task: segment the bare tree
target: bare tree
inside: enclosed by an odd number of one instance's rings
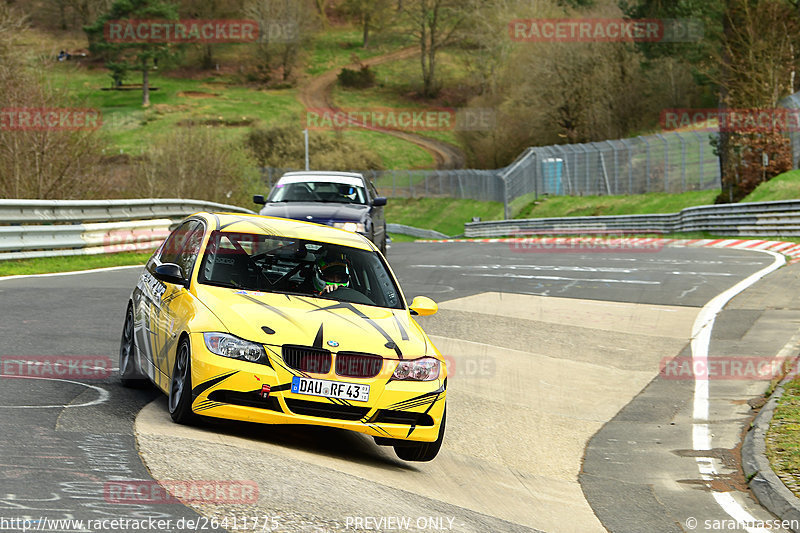
[[[782,99],[793,91],[793,76],[797,63],[795,55],[800,18],[796,7],[782,0],[727,0],[724,27],[717,64],[721,65],[712,77],[720,86],[720,104],[722,108],[775,110]],[[790,148],[777,127],[741,130],[722,130],[717,145],[721,169],[723,191],[717,201],[739,201],[759,184],[786,169],[785,161],[791,162]],[[767,156],[768,165],[762,165],[762,154]]]
[[[373,30],[383,27],[386,23],[391,12],[392,4],[392,0],[345,0],[342,6],[347,13],[356,18],[362,29],[362,48],[368,48],[370,43],[370,35]]]
[[[444,47],[454,42],[471,11],[471,0],[408,0],[402,4],[402,10],[410,23],[412,32],[420,47],[420,56],[423,84],[423,95],[427,97],[434,97],[439,89],[436,78],[437,66],[437,54]]]
[[[265,72],[267,78],[272,67],[272,61],[274,57],[278,58],[283,72],[282,76],[283,80],[288,80],[291,76],[300,49],[316,28],[315,6],[309,0],[247,0],[244,9],[245,16],[258,22],[261,29],[257,47],[259,62],[259,69]]]

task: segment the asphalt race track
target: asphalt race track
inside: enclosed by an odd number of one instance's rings
[[[0,355],[3,367],[0,395],[0,530],[23,531],[18,519],[27,519],[27,530],[76,531],[126,531],[107,522],[71,529],[50,520],[153,520],[135,530],[210,531],[224,518],[230,531],[637,531],[648,532],[706,530],[705,524],[729,519],[732,506],[761,521],[773,518],[751,498],[737,472],[739,439],[752,414],[747,401],[761,394],[768,384],[762,379],[723,379],[710,381],[708,422],[712,449],[699,451],[693,443],[694,379],[659,375],[666,361],[690,356],[689,339],[702,307],[716,296],[776,261],[771,255],[738,250],[669,248],[647,252],[557,253],[516,249],[508,244],[431,244],[395,243],[388,255],[408,299],[427,294],[442,305],[438,315],[419,320],[455,370],[448,391],[448,429],[441,455],[431,463],[406,464],[365,436],[320,428],[255,426],[214,420],[195,428],[172,425],[160,392],[121,388],[115,372],[126,300],[138,277],[139,269],[0,280]],[[711,335],[709,357],[771,358],[796,346],[800,315],[800,266],[783,266],[733,299],[718,316]],[[177,502],[132,503],[116,501],[108,492],[114,480],[220,480],[258,483],[258,501],[184,505]],[[88,356],[97,376],[74,379],[17,375],[16,360],[53,356]]]

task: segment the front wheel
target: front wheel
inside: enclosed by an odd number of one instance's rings
[[[401,459],[406,461],[423,462],[427,462],[433,460],[439,452],[442,445],[445,431],[446,417],[446,410],[444,411],[437,440],[433,442],[426,442],[411,446],[402,446],[400,445],[394,446],[395,453]]]
[[[196,418],[191,409],[192,399],[191,368],[191,351],[188,339],[184,338],[180,342],[177,351],[174,368],[172,373],[171,380],[169,398],[169,412],[174,422],[181,424],[189,424]]]
[[[119,364],[120,382],[124,387],[137,388],[147,385],[147,379],[143,378],[141,373],[138,369],[135,359],[134,321],[133,308],[129,304],[126,315],[120,346],[120,359]]]

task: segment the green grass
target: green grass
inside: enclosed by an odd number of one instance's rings
[[[425,109],[429,107],[427,102],[414,97],[421,89],[421,77],[418,57],[373,66],[372,68],[376,75],[376,85],[368,89],[355,89],[342,87],[337,84],[333,89],[332,98],[337,107],[358,110],[369,110],[381,108],[402,109]],[[463,80],[464,71],[459,68],[456,54],[446,51],[438,53],[439,69],[436,76],[446,87],[457,85]],[[460,142],[454,130],[419,130],[414,133],[460,146]]]
[[[638,195],[606,196],[585,196],[581,197],[563,196],[540,197],[540,201],[527,203],[517,201],[516,206],[523,205],[518,211],[515,218],[530,218],[641,214],[674,213],[691,206],[706,205],[712,204],[719,191],[715,190],[708,191],[694,191],[677,194],[661,193],[653,193]]]
[[[356,140],[381,157],[385,169],[427,169],[436,167],[433,155],[424,149],[414,144],[389,135],[371,131],[357,130],[345,130],[344,135]]]
[[[786,384],[784,393],[779,401],[766,437],[766,454],[774,471],[784,483],[795,495],[800,496],[800,478],[796,475],[800,468],[800,378],[791,381]]]
[[[120,253],[114,254],[43,258],[18,260],[0,261],[0,276],[25,275],[62,272],[69,272],[119,266],[138,265],[144,265],[152,253]]]
[[[102,131],[108,140],[110,153],[142,154],[152,146],[153,140],[189,122],[212,125],[219,136],[234,142],[240,142],[252,127],[258,125],[297,124],[298,129],[305,125],[304,109],[298,100],[296,88],[265,90],[242,84],[243,75],[233,67],[249,62],[254,51],[248,44],[216,47],[215,58],[223,68],[220,73],[193,70],[199,63],[196,50],[190,48],[180,60],[180,70],[170,71],[170,65],[151,73],[151,107],[145,110],[141,105],[141,90],[112,91],[110,74],[103,68],[83,66],[70,62],[41,63],[32,59],[49,83],[71,95],[78,106],[101,109],[104,124]],[[414,44],[408,35],[401,32],[373,32],[370,48],[362,49],[360,29],[355,27],[334,27],[316,35],[301,53],[305,73],[312,76],[350,64],[354,58],[364,59],[388,53]],[[390,86],[366,93],[357,91],[347,92],[353,100],[344,103],[348,107],[426,107],[422,101],[416,103],[406,95],[420,77],[418,61],[407,60],[380,66],[382,76],[390,81]],[[346,133],[361,140],[381,156],[385,169],[434,168],[435,161],[432,155],[412,143],[373,132]],[[49,35],[36,33],[26,45],[32,50],[56,48],[61,42]],[[443,58],[440,72],[449,82],[464,74]],[[431,136],[458,143],[452,132],[433,132]],[[141,84],[141,74],[131,70],[125,84]],[[83,34],[75,34],[75,47],[81,45]]]
[[[755,202],[800,199],[800,170],[793,170],[778,176],[767,182],[760,185],[749,195],[742,202]]]
[[[180,79],[152,72],[151,85],[159,89],[151,93],[151,106],[148,110],[141,107],[141,90],[107,91],[100,89],[109,87],[110,78],[104,70],[79,68],[73,65],[55,64],[47,73],[55,86],[63,88],[83,101],[83,105],[100,109],[103,115],[103,131],[109,139],[114,151],[140,154],[152,145],[153,139],[190,121],[198,123],[236,123],[242,126],[220,126],[215,128],[220,135],[231,140],[241,140],[252,125],[261,124],[296,123],[299,129],[303,123],[303,109],[296,97],[296,89],[262,90],[239,86],[225,86],[223,78],[210,77],[202,80]],[[139,79],[134,72],[127,83],[139,83]]]
[[[389,236],[393,242],[414,242],[418,240],[417,238],[410,236],[401,234],[389,233]]]
[[[465,200],[441,198],[418,198],[410,199],[390,198],[385,211],[387,222],[407,225],[419,228],[435,230],[450,236],[461,235],[464,231],[464,223],[471,222],[472,217],[478,216],[485,220],[496,220],[502,218],[503,210],[503,204],[496,202],[483,202],[472,200]]]

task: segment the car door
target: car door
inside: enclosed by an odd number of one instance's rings
[[[163,389],[167,390],[179,334],[193,313],[194,305],[194,297],[184,286],[155,280],[164,287],[160,291],[160,298],[154,293],[151,307],[150,330],[153,362],[157,371],[157,384]],[[163,246],[155,266],[171,262],[180,266],[185,278],[190,279],[202,243],[204,232],[204,226],[200,221],[190,220],[180,225],[170,236]]]

